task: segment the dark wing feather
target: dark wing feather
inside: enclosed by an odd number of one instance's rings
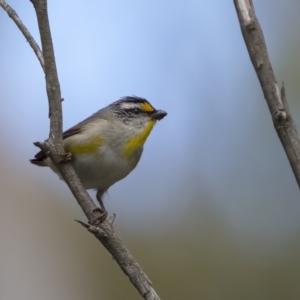
[[[43,164],[43,160],[47,157],[41,149],[34,157],[34,159],[30,159],[30,162],[36,165],[41,166],[46,166]],[[81,132],[81,130],[79,126],[78,125],[80,124],[78,124],[64,132],[63,135],[63,139],[65,139],[69,137],[77,134]]]
[[[72,136],[77,134],[81,132],[81,131],[80,127],[76,125],[76,126],[73,127],[69,129],[63,133],[63,139],[65,139]]]

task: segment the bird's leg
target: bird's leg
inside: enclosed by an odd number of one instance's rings
[[[100,208],[97,209],[101,214],[99,218],[100,223],[104,221],[107,217],[108,214],[104,206],[102,199],[103,191],[99,190],[98,190],[96,194],[96,197],[100,205]]]
[[[97,199],[99,203],[102,210],[107,213],[107,212],[104,206],[102,199],[103,192],[102,190],[98,190],[96,196]]]

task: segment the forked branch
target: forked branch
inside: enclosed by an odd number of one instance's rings
[[[144,299],[151,300],[158,300],[160,299],[153,288],[150,280],[120,239],[113,229],[112,224],[113,218],[98,224],[97,220],[101,216],[96,206],[82,185],[78,177],[70,163],[66,162],[62,163],[62,161],[65,156],[62,137],[62,115],[61,96],[51,35],[47,10],[47,0],[31,0],[34,6],[36,12],[41,39],[43,54],[36,43],[16,13],[4,0],[0,0],[0,6],[4,8],[20,29],[34,50],[44,70],[46,79],[46,85],[49,105],[50,127],[50,131],[49,138],[43,143],[35,143],[35,145],[41,148],[48,155],[59,170],[62,176],[88,219],[89,224],[81,223],[85,227],[97,238],[112,255],[121,268]]]
[[[42,52],[32,36],[15,11],[4,0],[0,0],[0,5],[7,13],[11,19],[12,19],[23,34],[35,53],[44,71],[44,60]]]

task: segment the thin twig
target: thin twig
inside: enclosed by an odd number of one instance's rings
[[[234,0],[235,6],[240,24],[241,29],[249,54],[251,60],[258,77],[273,120],[274,126],[283,146],[293,171],[299,187],[300,189],[300,140],[298,135],[296,126],[292,118],[285,96],[284,86],[283,85],[280,92],[270,61],[262,30],[258,20],[256,16],[252,0]]]
[[[46,76],[46,84],[49,106],[50,128],[49,138],[43,143],[36,142],[35,145],[41,148],[48,155],[59,170],[62,176],[88,219],[89,225],[79,221],[79,223],[89,230],[104,246],[112,255],[121,268],[141,295],[147,300],[158,300],[160,299],[153,288],[150,280],[120,239],[114,231],[112,225],[115,215],[100,224],[97,221],[101,215],[95,204],[83,187],[78,177],[70,163],[66,162],[62,163],[63,159],[66,155],[63,148],[62,131],[62,112],[60,87],[57,73],[54,53],[47,11],[47,0],[31,0],[34,6],[37,16],[44,58],[44,63],[40,60]],[[1,5],[14,20],[29,42],[32,41],[36,44],[29,33],[13,9],[6,4],[3,0],[0,0]],[[32,47],[36,53],[36,48]],[[39,50],[39,54],[43,53]]]
[[[17,13],[4,1],[6,0],[0,0],[0,5],[7,13],[11,19],[12,19],[23,34],[35,53],[44,71],[44,61],[43,54],[38,45],[19,17]]]

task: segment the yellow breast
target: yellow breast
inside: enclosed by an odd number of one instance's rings
[[[147,139],[156,122],[156,120],[152,120],[148,122],[148,123],[145,127],[140,134],[127,141],[125,145],[125,156],[130,157],[134,152],[134,150],[143,146]]]

